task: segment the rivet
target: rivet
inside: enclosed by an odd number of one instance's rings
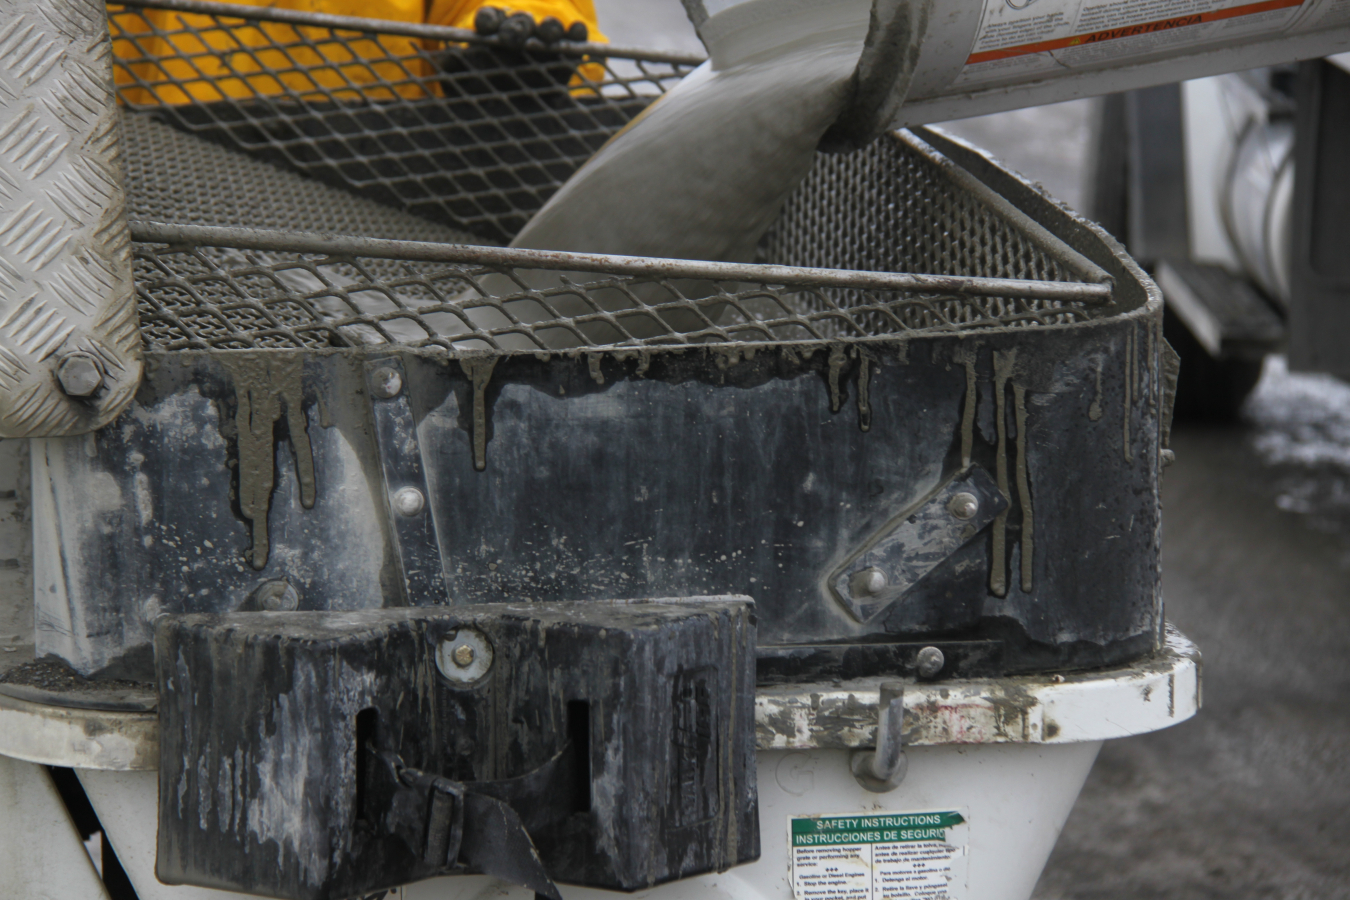
[[[371,376],[373,393],[380,399],[390,399],[398,395],[402,388],[402,378],[398,371],[389,367],[381,367],[374,370]]]
[[[960,492],[951,497],[947,506],[950,513],[957,519],[967,520],[975,516],[979,508],[979,501],[975,495],[968,492]]]
[[[416,516],[422,512],[425,506],[425,497],[418,489],[411,487],[405,487],[400,489],[394,494],[393,503],[395,510],[402,515],[408,517]]]
[[[921,649],[916,658],[916,669],[919,676],[923,678],[931,678],[940,673],[945,664],[945,657],[942,651],[937,647],[929,646]]]
[[[95,393],[103,384],[103,374],[96,361],[91,355],[81,352],[75,352],[64,356],[58,365],[57,372],[58,381],[64,393],[72,397],[88,397]]]

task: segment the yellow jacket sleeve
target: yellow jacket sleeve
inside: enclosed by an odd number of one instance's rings
[[[310,101],[418,98],[438,91],[425,81],[432,73],[418,39],[385,34],[375,38],[334,39],[329,29],[269,22],[247,23],[223,19],[223,27],[209,16],[155,8],[123,9],[109,16],[115,57],[114,78],[123,99],[135,105],[206,103],[228,99],[241,100],[294,93]],[[233,0],[251,6],[292,9],[338,15],[473,28],[474,13],[492,0],[433,0],[428,10],[427,0]],[[578,20],[586,23],[591,41],[603,41],[592,0],[513,0],[507,12],[528,12],[538,21],[554,15],[567,27]],[[604,71],[592,65],[586,77],[601,81]]]
[[[414,57],[419,46],[416,39],[389,35],[335,42],[329,29],[291,26],[277,23],[233,23],[227,18],[222,28],[209,16],[154,8],[126,9],[110,16],[115,61],[114,78],[125,100],[137,105],[178,104],[272,96],[294,91],[309,99],[352,99],[356,92],[340,90],[351,85],[362,86],[368,99],[379,99],[380,89],[370,91],[367,86],[384,82],[391,86],[385,93],[411,97],[425,96],[426,90],[419,82],[422,66]],[[424,0],[231,0],[248,5],[418,23],[424,20]]]

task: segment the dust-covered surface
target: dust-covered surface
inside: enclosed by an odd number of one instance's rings
[[[138,711],[153,710],[157,704],[154,684],[112,679],[96,680],[85,678],[61,660],[49,657],[20,663],[0,673],[0,694],[36,703],[75,708]]]
[[[29,472],[29,441],[16,439],[0,442],[0,673],[33,658],[32,548],[31,543]]]
[[[1326,377],[1290,376],[1276,360],[1247,405],[1248,426],[1222,429],[1177,428],[1172,437],[1177,460],[1164,476],[1164,584],[1169,618],[1199,645],[1205,657],[1204,708],[1194,720],[1167,731],[1106,744],[1034,895],[1041,900],[1095,900],[1099,898],[1268,898],[1289,900],[1350,897],[1350,857],[1343,838],[1350,826],[1350,596],[1350,508],[1343,489],[1350,472],[1350,387]]]
[[[133,688],[146,686],[136,682],[118,681],[96,681],[85,678],[61,661],[49,659],[25,662],[6,671],[0,677],[0,683],[9,686],[24,686],[54,692],[98,692],[112,687]]]

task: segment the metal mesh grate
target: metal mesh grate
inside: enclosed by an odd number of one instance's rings
[[[1083,320],[1100,314],[1110,289],[1103,285],[999,281],[763,267],[408,243],[139,224],[133,228],[142,331],[153,349],[352,346],[379,342],[464,349],[538,350],[637,347],[728,342],[759,343],[854,338],[937,330],[973,329]],[[1049,294],[1055,308],[1042,309]]]
[[[248,227],[282,231],[330,233],[392,239],[476,244],[480,240],[467,232],[439,224],[227,148],[175,128],[146,113],[124,112],[122,118],[125,153],[128,214],[134,220],[202,225]]]
[[[382,24],[383,31],[292,24],[278,20],[324,21],[324,17],[263,8],[247,18],[206,11],[214,4],[190,2],[152,3],[136,1],[108,5],[113,36],[114,74],[119,100],[130,110],[152,110],[176,127],[283,164],[374,200],[494,241],[508,241],[559,186],[615,132],[700,62],[689,56],[621,50],[600,45],[530,46],[517,50],[457,29]]]
[[[508,239],[580,163],[695,62],[591,46],[511,51],[462,31],[380,23],[386,31],[325,26],[325,17],[277,9],[232,17],[202,0],[132,0],[111,8],[128,150],[128,195],[133,218],[145,222],[134,230],[141,328],[154,349],[352,346],[375,343],[514,350],[838,339],[957,329],[1060,324],[1104,314],[1110,294],[1069,250],[910,135],[894,136],[848,156],[822,156],[761,247],[766,261],[847,271],[769,271],[762,267],[547,254],[455,245],[481,242],[447,224],[455,221],[496,239]],[[906,271],[962,277],[871,275]],[[305,232],[352,235],[323,240]]]
[[[806,180],[788,199],[778,220],[760,245],[760,260],[787,265],[871,271],[917,272],[1063,282],[1082,281],[1082,277],[1054,253],[1067,251],[1031,237],[1017,213],[997,210],[997,200],[982,184],[961,184],[951,171],[916,149],[916,139],[885,138],[851,154],[820,154]],[[1008,299],[1006,309],[996,301],[972,313],[971,323],[990,317],[1054,324],[1076,321],[1077,311],[1058,312],[1060,302],[1047,299]],[[861,299],[845,289],[826,292],[833,303],[850,307]]]

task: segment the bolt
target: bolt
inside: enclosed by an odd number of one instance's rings
[[[393,505],[397,512],[406,517],[416,516],[423,511],[425,504],[424,495],[418,489],[411,487],[403,487],[396,492],[393,499]]]
[[[382,399],[391,399],[400,393],[402,386],[402,378],[398,371],[389,367],[382,367],[375,370],[371,375],[373,390],[376,396]]]
[[[70,397],[89,397],[103,385],[103,375],[96,361],[89,353],[74,352],[65,356],[58,365],[57,376],[62,390]]]
[[[957,519],[966,520],[970,519],[978,512],[979,502],[976,496],[967,492],[962,492],[954,495],[949,501],[947,507],[950,513]]]
[[[856,572],[851,581],[854,595],[873,596],[882,592],[888,585],[887,577],[880,569],[872,567]]]
[[[444,677],[453,683],[466,684],[477,682],[490,670],[493,659],[493,649],[486,636],[471,628],[461,628],[440,640],[437,646],[435,660],[437,668]]]
[[[276,579],[265,582],[259,586],[255,593],[255,598],[259,608],[268,611],[293,611],[298,608],[299,596],[295,588],[285,579]]]
[[[929,646],[921,649],[917,655],[916,662],[916,667],[918,675],[923,678],[933,678],[941,671],[945,664],[945,657],[942,651],[936,647]]]

